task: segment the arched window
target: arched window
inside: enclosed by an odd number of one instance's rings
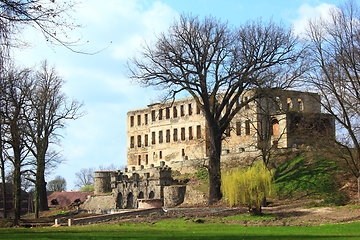
[[[271,122],[270,133],[272,135],[278,136],[279,134],[279,123],[277,119],[276,118],[272,118]]]
[[[149,194],[149,198],[152,199],[156,196],[155,195],[153,191],[152,190]]]
[[[128,209],[132,209],[133,207],[133,196],[132,192],[130,192],[127,197],[127,201],[126,208]]]

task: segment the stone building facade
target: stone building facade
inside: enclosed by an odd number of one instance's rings
[[[305,144],[314,131],[325,131],[330,135],[335,135],[335,124],[333,118],[321,113],[320,98],[318,94],[306,92],[272,89],[267,98],[263,98],[249,103],[235,116],[225,134],[222,146],[222,154],[221,158],[223,162],[235,159],[253,158],[259,155],[259,146],[263,146],[265,139],[268,146],[282,149],[286,149]],[[127,115],[127,136],[128,142],[127,159],[128,167],[147,167],[151,165],[158,165],[161,160],[173,169],[183,172],[193,171],[196,166],[205,164],[208,156],[207,126],[204,116],[192,98],[187,98],[163,104],[152,104],[144,108],[129,111]],[[255,89],[246,92],[238,99],[238,103],[245,101],[253,96]]]
[[[172,179],[171,173],[173,169],[182,172],[194,171],[201,165],[206,164],[208,156],[207,152],[208,146],[206,119],[192,98],[185,98],[170,103],[149,105],[145,108],[129,111],[127,115],[127,129],[128,149],[127,153],[128,167],[123,171],[95,171],[94,194],[83,205],[84,209],[93,212],[106,212],[121,209],[137,208],[139,202],[149,204],[161,201],[162,206],[169,207],[180,205],[189,194],[185,192],[187,187]],[[321,113],[320,97],[313,93],[272,89],[265,98],[249,102],[233,119],[223,137],[221,160],[223,164],[233,161],[242,161],[248,158],[254,159],[260,156],[261,148],[286,149],[293,148],[303,144],[311,144],[311,140],[318,141],[316,137],[335,136],[335,121],[331,116]],[[245,102],[253,96],[255,90],[245,92],[238,100],[238,103]]]
[[[89,197],[82,207],[82,209],[92,212],[99,213],[109,212],[124,209],[135,209],[139,207],[139,202],[144,203],[149,206],[157,204],[159,200],[162,206],[169,207],[176,206],[182,203],[184,199],[186,186],[179,184],[179,182],[172,179],[171,170],[164,162],[160,162],[160,166],[154,166],[152,165],[147,168],[137,168],[133,167],[130,169],[126,168],[124,172],[118,171],[96,171],[94,177],[94,195]]]

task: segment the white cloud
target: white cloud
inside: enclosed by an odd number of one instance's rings
[[[305,32],[307,27],[310,20],[314,19],[318,19],[320,18],[325,19],[329,18],[329,14],[331,9],[336,7],[335,5],[331,4],[323,3],[317,6],[313,7],[306,3],[302,5],[298,8],[297,12],[299,16],[297,19],[293,20],[293,24],[294,32],[296,35],[300,35]]]

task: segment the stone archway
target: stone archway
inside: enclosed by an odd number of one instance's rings
[[[139,199],[143,199],[144,197],[144,193],[141,191],[140,191],[137,198]]]
[[[133,193],[131,191],[129,194],[128,192],[127,199],[127,203],[126,208],[128,209],[132,209],[134,205],[133,202],[134,201],[133,197]]]
[[[119,209],[123,208],[123,198],[122,193],[118,193],[118,195],[116,201],[116,208],[118,209],[121,208]]]

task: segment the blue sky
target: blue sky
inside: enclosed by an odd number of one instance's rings
[[[48,60],[49,64],[53,65],[66,82],[63,89],[70,99],[74,98],[84,103],[83,111],[87,114],[80,119],[68,122],[67,128],[63,133],[63,139],[59,148],[67,161],[59,166],[51,175],[47,176],[47,181],[52,180],[57,174],[67,179],[67,190],[74,190],[75,173],[81,169],[91,167],[97,169],[100,165],[105,166],[112,164],[119,166],[126,166],[126,115],[129,110],[146,106],[154,100],[160,93],[131,84],[126,76],[126,62],[130,57],[134,56],[144,40],[151,41],[157,33],[164,31],[183,13],[189,13],[203,17],[209,15],[219,18],[223,21],[228,21],[230,25],[238,26],[246,21],[261,18],[265,20],[272,18],[276,22],[282,22],[287,25],[294,27],[295,32],[301,32],[308,18],[325,14],[332,5],[338,6],[344,2],[337,0],[191,0],[84,0],[75,10],[74,17],[78,23],[82,23],[84,27],[69,33],[75,38],[81,35],[83,44],[75,49],[90,52],[94,52],[104,48],[100,53],[93,55],[76,54],[63,47],[49,46],[39,33],[30,28],[23,33],[24,37],[30,41],[32,47],[15,51],[14,55],[17,65],[21,67],[31,67],[39,64],[43,60]]]

